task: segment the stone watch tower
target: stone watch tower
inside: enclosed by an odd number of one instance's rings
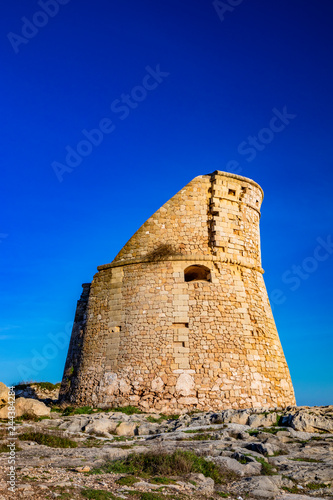
[[[273,318],[264,282],[261,264],[259,222],[263,192],[260,186],[250,179],[229,173],[217,171],[212,174],[196,177],[149,218],[120,251],[112,263],[100,266],[91,284],[85,284],[77,308],[61,389],[61,398],[78,405],[91,405],[100,407],[134,405],[146,410],[173,412],[196,408],[202,410],[233,408],[285,406],[295,404],[292,382]]]

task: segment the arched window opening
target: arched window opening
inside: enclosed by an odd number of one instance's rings
[[[210,269],[202,265],[191,265],[184,270],[184,276],[185,282],[196,281],[211,281],[211,276]]]

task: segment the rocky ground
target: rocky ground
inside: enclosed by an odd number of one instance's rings
[[[43,417],[33,416],[34,411],[30,403],[30,416],[23,413],[16,421],[16,493],[9,492],[7,483],[8,463],[8,422],[2,419],[0,426],[0,500],[9,498],[60,499],[95,499],[122,498],[146,500],[200,498],[213,499],[224,498],[249,500],[260,498],[269,498],[281,500],[303,500],[313,498],[333,498],[333,407],[297,407],[269,410],[230,410],[174,416],[138,413],[131,414],[134,409],[130,407],[124,408],[123,412],[86,409],[60,409],[54,406],[52,411],[48,408]],[[157,461],[166,456],[178,457],[171,470],[148,473],[135,467],[130,470],[128,464],[133,453],[136,460]],[[200,456],[200,467],[194,470],[181,463],[188,456]]]

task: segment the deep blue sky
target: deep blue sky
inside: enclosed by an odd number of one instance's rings
[[[333,33],[332,28],[333,3],[329,0],[314,3],[301,0],[260,1],[256,0],[229,1],[234,7],[219,15],[211,1],[185,0],[112,2],[105,0],[63,0],[53,18],[39,13],[42,7],[34,0],[16,0],[3,6],[0,25],[2,119],[1,144],[2,176],[0,234],[1,277],[0,380],[8,384],[24,379],[60,381],[69,339],[68,334],[83,282],[91,281],[98,265],[109,263],[138,227],[156,210],[196,175],[231,169],[257,181],[265,189],[261,223],[263,268],[277,326],[293,379],[298,404],[333,404],[332,291],[333,287],[332,200]],[[66,146],[86,152],[82,130],[94,130],[105,117],[110,131],[72,171],[57,176],[52,166],[54,162],[65,164]],[[119,101],[132,93],[138,98],[119,110]],[[274,116],[284,110],[293,118],[271,121]],[[159,66],[162,77],[145,77]],[[254,137],[260,138],[251,152],[247,150]],[[144,81],[151,90],[134,89]]]

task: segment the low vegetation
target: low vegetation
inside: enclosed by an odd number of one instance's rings
[[[146,420],[151,423],[158,423],[158,424],[162,423],[162,421],[174,420],[178,420],[179,416],[180,415],[174,414],[176,415],[170,415],[160,414],[160,418],[156,418],[150,415],[151,416],[148,416]]]
[[[316,490],[324,488],[326,488],[330,487],[330,484],[320,483],[311,482],[307,484],[306,483],[306,487],[310,490]]]
[[[258,457],[254,457],[258,463],[259,462],[262,466],[261,473],[263,475],[276,475],[277,473],[274,469],[272,465],[267,462],[266,461],[264,458]]]
[[[26,421],[30,421],[37,422],[47,419],[50,419],[50,417],[46,416],[37,416],[33,414],[29,413],[25,413],[19,417],[16,418],[16,422]]]
[[[96,412],[99,410],[96,410],[89,406],[80,407],[76,407],[68,406],[63,412],[63,416],[68,416],[84,414],[91,414]]]
[[[201,456],[196,455],[194,452],[177,450],[170,454],[163,452],[154,452],[131,454],[125,458],[106,463],[102,466],[91,471],[94,474],[112,473],[129,474],[144,477],[160,476],[164,477],[175,476],[183,476],[190,473],[201,473],[207,477],[211,478],[218,484],[224,483],[234,479],[236,475],[225,470]]]
[[[81,495],[85,498],[86,498],[90,500],[114,500],[119,498],[110,492],[105,490],[86,489],[81,491]]]
[[[323,461],[321,460],[315,459],[307,457],[299,457],[295,458],[290,458],[288,459],[294,461],[309,462],[320,463]]]
[[[45,433],[31,431],[21,434],[18,436],[20,440],[28,441],[32,441],[37,443],[41,445],[44,445],[55,448],[75,448],[78,446],[76,442],[68,438],[61,436],[57,435],[53,435]]]
[[[161,476],[156,476],[152,478],[150,478],[150,483],[157,484],[165,485],[170,484],[175,484],[176,482],[176,481],[170,478],[165,477]]]
[[[288,492],[289,493],[298,494],[302,491],[295,485],[291,487],[283,487],[282,485],[282,489]]]
[[[116,412],[120,412],[126,414],[126,415],[141,414],[143,413],[140,409],[134,406],[128,405],[128,406],[112,408],[111,411]]]
[[[116,479],[116,484],[123,486],[131,486],[139,481],[136,477],[132,476],[122,476],[124,477],[120,477],[117,481]]]
[[[48,382],[21,382],[15,386],[15,389],[22,390],[33,385],[38,386],[40,389],[52,391],[52,390],[59,389],[61,384],[60,382],[55,384]]]

